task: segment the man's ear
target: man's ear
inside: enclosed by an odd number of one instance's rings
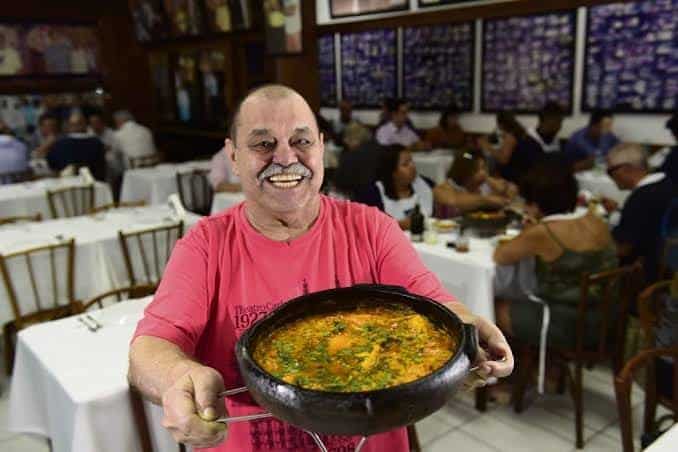
[[[235,175],[240,176],[237,164],[236,163],[236,148],[233,142],[229,138],[225,138],[224,147],[222,151],[226,153],[228,159],[231,164],[232,169]]]

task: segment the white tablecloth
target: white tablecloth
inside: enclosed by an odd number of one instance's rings
[[[453,153],[451,151],[443,150],[434,150],[429,152],[421,152],[413,153],[413,160],[417,169],[418,174],[427,177],[437,184],[446,181],[446,175],[454,159]]]
[[[218,193],[215,193],[212,204],[212,208],[211,213],[214,214],[225,210],[245,200],[245,195],[241,192],[228,193],[226,192],[222,192]]]
[[[447,241],[454,241],[456,235],[450,234],[440,234],[437,244],[415,243],[414,246],[423,262],[431,271],[437,275],[446,289],[474,313],[495,321],[494,302],[495,295],[518,289],[529,290],[534,288],[535,284],[532,260],[528,260],[512,266],[497,266],[492,259],[495,245],[495,239],[487,239],[471,238],[469,252],[460,253],[453,249],[446,246]]]
[[[144,229],[157,225],[173,223],[167,206],[149,206],[129,209],[121,209],[94,216],[85,216],[34,223],[8,226],[0,228],[0,252],[11,252],[74,237],[76,247],[75,254],[74,285],[75,297],[81,301],[114,288],[129,285],[128,276],[118,238],[118,230],[126,230]],[[9,264],[9,270],[20,304],[25,311],[35,309],[27,268],[22,261],[12,260]],[[52,282],[48,268],[48,256],[44,254],[37,259],[35,270],[38,282],[38,290],[43,301],[52,302]],[[0,325],[13,318],[4,284],[0,284]],[[199,216],[188,213],[184,220],[186,231],[199,220]],[[140,268],[140,259],[137,249],[132,249],[134,269]],[[56,266],[65,265],[65,253],[57,255]],[[63,279],[59,278],[60,294],[65,295]],[[159,257],[163,259],[165,250],[163,248]],[[59,302],[65,303],[65,296]]]
[[[668,431],[662,435],[644,451],[648,452],[675,452],[678,448],[678,424],[676,424]]]
[[[160,164],[154,167],[127,170],[124,174],[120,200],[125,202],[145,200],[148,204],[157,204],[166,203],[169,195],[178,192],[176,177],[176,173],[189,172],[195,169],[210,169],[210,161],[204,160],[174,164]]]
[[[0,185],[0,217],[42,214],[43,219],[47,219],[52,218],[47,199],[47,190],[82,184],[82,180],[78,176],[74,177],[53,178],[21,183],[6,185]],[[101,182],[95,182],[95,205],[104,205],[112,202],[112,197],[109,185]]]
[[[591,191],[592,195],[606,197],[615,201],[619,204],[620,208],[623,205],[630,193],[628,190],[620,190],[612,179],[607,174],[600,170],[590,170],[576,173],[576,178],[579,184],[580,189]]]
[[[51,438],[54,452],[142,452],[132,413],[127,380],[129,343],[144,307],[150,302],[149,298],[127,301],[90,313],[104,326],[95,333],[89,331],[73,317],[30,327],[19,333],[14,371],[10,392],[9,413],[9,429],[14,432],[33,433]],[[158,452],[176,452],[178,448],[169,434],[160,425],[161,409],[146,403],[146,409],[154,450]]]

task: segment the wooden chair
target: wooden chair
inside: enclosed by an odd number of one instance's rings
[[[37,213],[33,215],[2,217],[0,219],[0,226],[10,224],[16,223],[38,221],[42,221],[42,213]]]
[[[615,379],[615,389],[620,419],[622,442],[624,452],[633,452],[633,437],[631,417],[631,389],[634,374],[641,369],[646,369],[644,382],[645,402],[643,429],[643,433],[647,433],[652,430],[656,414],[657,405],[660,404],[673,411],[675,420],[678,421],[678,346],[672,347],[656,348],[655,331],[665,311],[664,299],[668,296],[673,281],[668,280],[659,282],[645,289],[638,297],[638,307],[640,323],[645,341],[645,348],[630,360]],[[673,357],[673,380],[672,399],[658,391],[655,362],[658,357]]]
[[[610,361],[616,373],[621,367],[624,355],[624,340],[629,312],[630,300],[635,299],[640,272],[640,265],[636,264],[597,273],[583,275],[580,284],[580,298],[577,309],[574,346],[548,346],[547,357],[560,363],[564,374],[563,384],[567,381],[575,407],[575,431],[577,448],[583,448],[583,367]],[[533,363],[535,354],[532,346],[523,343],[518,361],[519,365],[513,390],[514,411],[518,413],[524,409],[523,401],[526,389],[534,368]],[[586,318],[598,314],[594,340],[587,344],[586,332],[591,329]],[[589,302],[596,288],[601,296],[595,306]],[[570,369],[570,363],[574,364],[574,375]],[[612,317],[616,309],[616,318]]]
[[[615,379],[615,390],[619,413],[623,452],[634,452],[631,409],[631,388],[634,374],[639,370],[646,369],[646,408],[644,418],[644,433],[651,431],[656,411],[650,413],[647,408],[648,399],[652,398],[656,406],[657,401],[673,412],[674,421],[678,422],[678,374],[678,347],[656,348],[643,350],[631,359]],[[657,396],[657,388],[655,382],[649,379],[654,376],[654,369],[656,360],[663,357],[673,359],[673,395],[671,399]],[[647,394],[648,386],[652,388],[652,394]]]
[[[29,181],[33,179],[33,170],[24,170],[26,171],[12,172],[0,173],[0,185],[11,184],[19,183]]]
[[[196,170],[176,174],[179,197],[186,209],[197,214],[205,216],[210,214],[214,194],[208,178],[209,170],[194,169]]]
[[[90,210],[89,214],[94,214],[104,212],[115,209],[122,208],[142,207],[147,205],[146,200],[141,200],[139,201],[121,202],[104,204],[104,205],[96,207]]]
[[[145,296],[153,295],[156,289],[154,285],[139,285],[135,286],[130,286],[111,290],[98,295],[83,302],[81,307],[82,311],[85,311],[96,305],[99,309],[103,309],[104,305],[104,300],[114,297],[116,302],[120,302],[124,300],[147,297]]]
[[[407,428],[409,447],[410,452],[421,452],[421,447],[415,425],[408,425]]]
[[[183,221],[168,225],[164,225],[136,231],[119,231],[119,239],[129,279],[129,285],[134,286],[140,284],[157,285],[174,246],[183,233]],[[135,269],[135,261],[137,267],[141,266],[143,273],[141,279]],[[160,243],[164,236],[164,244]],[[133,258],[139,255],[139,259]],[[133,252],[136,247],[137,253]]]
[[[47,191],[48,203],[53,218],[65,218],[86,215],[94,208],[95,202],[95,191],[93,183],[87,185],[83,185],[61,188]]]
[[[3,334],[5,349],[5,365],[9,376],[13,365],[15,338],[17,332],[33,324],[52,320],[68,316],[80,311],[80,305],[74,298],[74,262],[75,252],[74,239],[69,240],[58,244],[44,245],[10,253],[0,254],[0,269],[14,319],[3,326]],[[44,299],[39,286],[40,281],[48,284],[51,290],[51,303]],[[34,309],[27,308],[28,304],[19,303],[18,293],[23,297],[32,297]],[[57,265],[57,260],[59,253],[64,255],[66,265],[62,267]],[[59,281],[60,277],[63,283],[64,296],[60,297],[59,291],[60,287]],[[24,283],[19,279],[27,274],[29,284]],[[47,268],[46,272],[38,273],[37,267]],[[25,265],[25,273],[21,271]]]
[[[151,167],[156,165],[161,162],[161,158],[159,154],[153,154],[148,156],[136,157],[132,157],[128,158],[129,166],[130,169],[135,169],[140,168]]]

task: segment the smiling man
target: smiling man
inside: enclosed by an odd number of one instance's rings
[[[178,441],[212,451],[244,452],[285,451],[317,451],[309,434],[274,419],[232,424],[228,429],[213,420],[227,412],[233,417],[262,411],[247,397],[229,398],[225,403],[216,397],[221,390],[242,386],[233,349],[238,338],[250,325],[280,304],[306,293],[363,283],[377,283],[403,286],[411,292],[439,300],[477,327],[493,358],[506,357],[504,362],[480,360],[482,372],[499,378],[511,373],[514,359],[502,334],[492,323],[474,316],[441,287],[439,280],[422,263],[396,222],[372,207],[323,197],[319,192],[323,177],[323,140],[311,109],[298,93],[281,85],[268,85],[251,92],[236,110],[229,139],[224,148],[242,185],[247,201],[220,214],[202,220],[176,245],[153,302],[149,305],[137,329],[130,351],[130,382],[147,397],[164,407],[164,424]],[[409,450],[405,428],[371,437],[362,452],[404,452]],[[330,450],[352,450],[359,438],[331,436],[323,438]]]

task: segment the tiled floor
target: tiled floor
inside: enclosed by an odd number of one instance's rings
[[[478,413],[473,407],[473,396],[468,393],[461,393],[443,409],[417,424],[417,429],[424,452],[510,452],[514,451],[563,452],[576,451],[574,444],[574,426],[572,404],[568,395],[548,395],[538,398],[526,411],[519,415],[515,414],[509,406],[491,404],[485,414]],[[606,370],[587,371],[584,378],[585,386],[584,400],[585,446],[584,450],[588,452],[621,452],[620,436],[611,373]],[[44,439],[7,432],[8,406],[8,382],[2,382],[3,391],[0,400],[0,452],[48,452]],[[639,405],[642,401],[642,395],[639,390],[635,390],[634,397],[635,432],[638,432],[642,411]]]

